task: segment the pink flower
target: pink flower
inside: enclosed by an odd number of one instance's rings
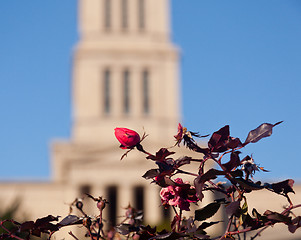
[[[183,182],[182,178],[178,178],[174,180],[174,181],[176,185],[174,186],[169,186],[161,189],[160,194],[162,204],[164,207],[173,206],[178,206],[181,210],[185,210],[189,212],[190,202],[194,202],[195,203],[198,201],[194,187],[188,184]]]
[[[136,146],[140,141],[140,137],[138,133],[132,130],[125,128],[115,128],[115,135],[117,139],[121,144],[120,148],[121,147],[123,149],[132,148]]]
[[[179,123],[178,126],[178,131],[176,135],[174,136],[177,142],[176,141],[176,145],[180,146],[179,145],[183,138],[184,133],[184,129],[182,125]]]

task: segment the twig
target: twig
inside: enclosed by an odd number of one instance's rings
[[[67,232],[70,234],[68,235],[71,235],[74,239],[79,240],[72,232],[72,231]]]
[[[172,207],[177,217],[179,216],[175,207],[175,206],[172,205]]]
[[[177,227],[177,231],[180,231],[180,226],[182,215],[182,209],[180,209],[179,219],[178,220]]]
[[[271,225],[268,225],[258,231],[254,236],[249,239],[252,240],[259,236],[260,236],[261,233]]]
[[[228,233],[230,230],[233,218],[233,214],[229,219],[229,221],[227,227],[223,236],[221,236],[221,238],[219,240],[225,239],[224,238]]]

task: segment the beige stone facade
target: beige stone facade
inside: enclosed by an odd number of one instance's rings
[[[144,130],[150,135],[142,143],[149,152],[155,153],[160,147],[168,147],[175,143],[173,138],[180,118],[180,111],[179,56],[178,49],[170,41],[169,0],[79,0],[79,27],[80,39],[74,50],[72,82],[73,122],[71,139],[64,141],[54,141],[52,145],[52,177],[49,182],[7,183],[0,183],[0,198],[2,210],[17,198],[22,201],[18,217],[35,219],[49,214],[66,216],[69,210],[68,203],[88,192],[94,196],[103,196],[111,202],[110,211],[105,212],[105,219],[115,219],[124,214],[124,209],[129,203],[144,209],[146,222],[152,224],[160,222],[163,216],[157,187],[141,177],[148,169],[156,167],[152,161],[147,161],[142,153],[133,150],[122,162],[120,158],[125,151],[118,148],[119,144],[114,136],[114,127],[126,127],[137,130],[142,136]],[[259,210],[268,208],[275,211],[281,210],[283,199],[270,200],[275,197],[261,190],[250,196],[249,205],[259,206]],[[263,235],[265,239],[301,239],[300,231],[295,235],[290,235],[284,226],[276,234]],[[86,202],[89,214],[96,214],[96,207]],[[175,149],[180,151],[176,156],[191,155],[190,151],[183,149]],[[70,239],[67,233],[53,235],[57,239]],[[295,202],[301,202],[300,190],[298,186]],[[193,173],[199,165],[192,165]],[[208,202],[212,196],[208,196],[204,202]]]

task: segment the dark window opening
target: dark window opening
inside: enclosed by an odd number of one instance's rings
[[[108,70],[105,70],[104,75],[104,84],[103,88],[104,104],[104,109],[105,113],[109,113],[110,111],[110,70],[106,69]]]
[[[122,29],[124,29],[124,30],[128,28],[128,0],[120,0],[122,1],[121,4],[121,11]]]
[[[115,186],[111,186],[107,188],[107,201],[110,203],[106,206],[108,206],[108,215],[109,225],[112,226],[116,226],[117,210],[117,187]]]
[[[123,105],[124,113],[129,113],[130,111],[130,84],[129,79],[130,75],[128,70],[125,70],[123,74],[123,91],[124,89],[123,98]]]
[[[145,27],[145,0],[138,0],[138,26],[140,30],[143,30]]]
[[[144,188],[142,186],[138,186],[134,188],[134,205],[135,203],[134,207],[138,210],[144,210]]]
[[[109,30],[111,27],[111,0],[104,0],[104,15],[103,13],[104,19],[104,26],[106,30]]]
[[[147,114],[148,113],[149,113],[149,83],[149,72],[145,70],[142,74],[142,78],[143,84],[142,83],[143,89],[143,112]]]

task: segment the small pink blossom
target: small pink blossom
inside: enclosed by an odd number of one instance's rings
[[[184,183],[182,179],[178,178],[174,180],[174,181],[176,185],[174,186],[169,186],[161,189],[160,194],[162,205],[166,207],[171,206],[178,206],[181,210],[185,210],[189,212],[190,202],[194,202],[195,203],[198,201],[194,187],[193,187],[187,183]]]

